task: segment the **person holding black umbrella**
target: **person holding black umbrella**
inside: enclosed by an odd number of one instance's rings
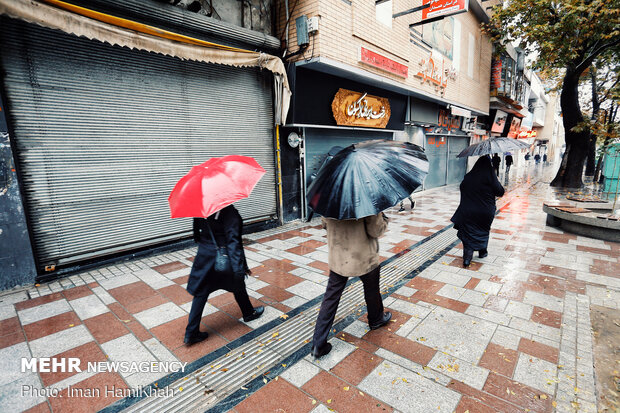
[[[488,255],[487,249],[490,230],[496,212],[495,197],[503,196],[504,190],[493,170],[489,156],[484,155],[479,158],[470,172],[466,174],[460,186],[460,204],[451,219],[457,232],[457,236],[463,242],[463,267],[466,268],[470,265],[474,251],[478,251],[481,259]]]
[[[340,151],[321,168],[308,190],[309,207],[316,213],[323,215],[323,226],[327,231],[329,279],[318,316],[313,337],[312,355],[317,358],[328,354],[332,347],[327,340],[334,321],[340,299],[349,278],[358,276],[363,284],[364,296],[368,311],[368,324],[371,329],[377,329],[387,324],[392,316],[390,312],[385,312],[380,291],[379,238],[386,231],[388,220],[382,211],[396,205],[419,187],[428,173],[428,160],[422,148],[407,142],[375,140],[352,145]]]
[[[377,329],[388,323],[392,316],[390,312],[385,313],[379,286],[380,275],[378,238],[387,230],[388,219],[383,212],[379,214],[359,219],[340,220],[322,217],[323,227],[327,230],[328,260],[330,270],[328,282],[316,324],[313,339],[312,355],[317,358],[328,354],[331,350],[332,345],[326,341],[334,320],[340,299],[349,278],[354,277],[359,277],[363,283],[364,296],[368,311],[368,322],[370,329]]]

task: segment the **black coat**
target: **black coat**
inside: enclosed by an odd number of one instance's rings
[[[495,196],[503,196],[504,190],[493,171],[489,157],[484,155],[476,163],[470,172],[466,174],[460,186],[460,203],[451,220],[458,231],[457,235],[466,248],[476,250],[487,249],[490,228],[494,218],[496,209],[495,202]]]
[[[207,218],[194,218],[194,239],[198,244],[198,251],[193,264],[187,285],[187,291],[194,296],[203,296],[219,289],[224,289],[228,291],[233,291],[238,288],[244,288],[243,280],[248,267],[242,245],[242,219],[236,208],[231,205],[221,210],[216,221],[214,214]],[[217,245],[221,247],[226,246],[233,270],[231,274],[216,273],[213,269],[216,255],[216,247],[213,243],[208,228],[213,232]]]
[[[492,164],[494,169],[498,169],[501,163],[501,159],[499,156],[495,155],[492,159]]]
[[[511,166],[513,163],[513,157],[511,155],[507,155],[505,158],[505,161],[507,166]]]

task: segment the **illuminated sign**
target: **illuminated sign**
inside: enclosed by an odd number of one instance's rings
[[[430,6],[422,10],[422,21],[433,18],[444,17],[468,11],[469,1],[467,0],[424,0],[423,4],[430,4]]]
[[[532,130],[526,131],[528,130],[521,130],[523,131],[519,132],[518,137],[520,139],[525,139],[535,137],[537,136],[537,132],[536,130]]]
[[[361,46],[360,53],[360,62],[364,63],[391,73],[404,78],[408,78],[408,66],[407,66],[377,53],[369,50]]]
[[[340,88],[336,94],[332,102],[332,113],[338,125],[357,126],[380,128],[385,128],[391,115],[389,100],[386,98],[369,95],[366,93],[352,91]]]

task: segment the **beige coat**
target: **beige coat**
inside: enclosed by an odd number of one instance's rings
[[[329,253],[328,258],[329,268],[337,274],[347,277],[361,276],[376,268],[379,264],[379,246],[378,239],[386,231],[388,220],[384,213],[357,220],[339,220],[328,218],[323,218],[323,226],[327,231],[327,236]]]

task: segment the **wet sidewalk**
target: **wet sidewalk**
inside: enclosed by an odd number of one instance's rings
[[[548,186],[550,170],[539,168],[527,175],[511,177],[509,193],[497,204],[503,206],[494,223],[488,258],[475,258],[470,269],[463,269],[456,237],[446,228],[459,200],[458,186],[442,188],[418,194],[414,211],[391,209],[389,231],[381,240],[381,255],[384,259],[383,278],[394,282],[383,285],[386,307],[395,315],[390,327],[368,332],[361,296],[335,327],[332,354],[318,361],[306,356],[308,343],[300,343],[291,350],[274,350],[274,357],[250,383],[230,390],[231,397],[219,399],[205,386],[203,407],[219,411],[371,411],[553,411],[596,411],[590,317],[590,304],[616,309],[620,303],[620,245],[563,233],[546,225],[541,203],[554,196]],[[327,280],[327,250],[324,230],[314,223],[295,223],[246,237],[246,254],[254,275],[246,281],[253,304],[266,306],[265,316],[245,324],[230,292],[211,295],[202,322],[210,338],[189,348],[181,342],[192,297],[184,289],[196,248],[187,249],[97,269],[56,282],[0,297],[0,364],[4,373],[0,378],[0,411],[94,411],[107,407],[110,412],[150,401],[146,398],[125,398],[127,393],[103,392],[96,397],[72,397],[71,389],[136,388],[154,383],[171,391],[170,399],[182,399],[184,374],[163,372],[95,372],[21,373],[20,359],[36,357],[79,358],[83,363],[101,361],[181,362],[195,375],[199,369],[225,370],[209,363],[248,346],[264,336],[272,336],[275,346],[283,337],[286,323],[306,314],[319,303]],[[406,269],[426,244],[443,237],[452,246],[445,254],[419,258],[416,265]],[[23,395],[23,387],[58,392],[50,397],[41,390]],[[308,322],[300,331],[313,328]]]

